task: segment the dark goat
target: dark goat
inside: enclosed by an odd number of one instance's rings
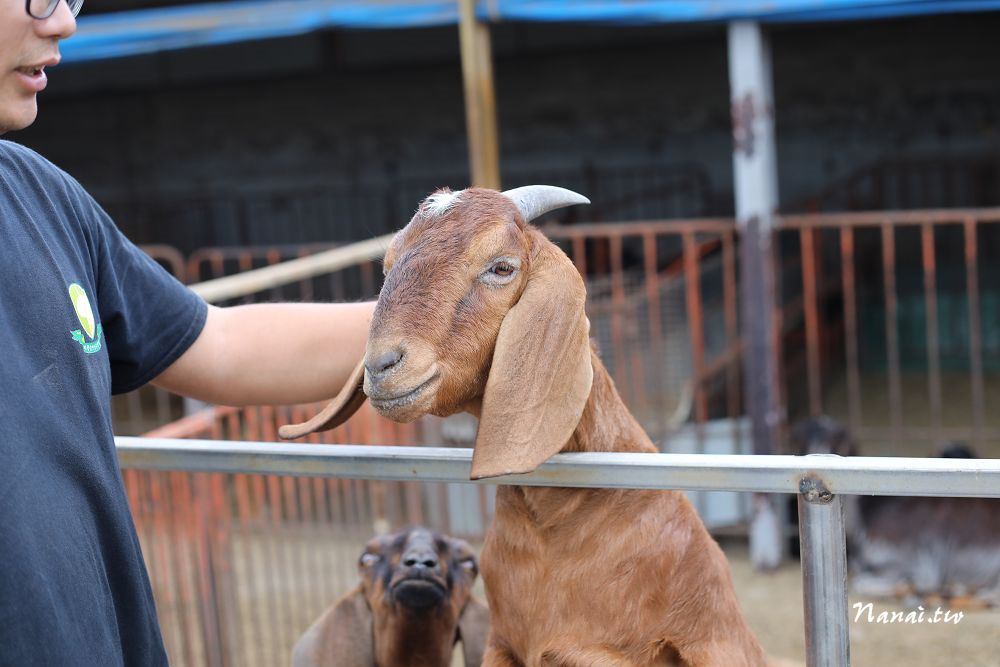
[[[360,584],[330,607],[303,635],[293,649],[292,667],[449,667],[456,642],[462,641],[466,667],[478,667],[481,663],[488,631],[489,617],[487,608],[470,595],[478,571],[475,555],[465,542],[417,527],[396,534],[372,538],[359,558]]]
[[[953,606],[1000,606],[1000,500],[979,498],[848,496],[845,503],[852,588],[857,594],[873,596],[894,596],[927,601],[946,600]],[[802,421],[792,431],[792,441],[797,453],[833,453],[852,456],[858,451],[844,426],[827,416]],[[952,443],[943,448],[939,456],[946,458],[977,458],[967,446]]]

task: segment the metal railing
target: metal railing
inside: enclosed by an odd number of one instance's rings
[[[301,444],[118,437],[117,442],[120,465],[127,469],[305,476],[362,479],[574,487],[736,491],[798,494],[807,662],[810,667],[839,667],[851,664],[847,599],[846,541],[842,495],[884,495],[1000,498],[1000,460],[839,457],[829,455],[783,456],[590,453],[557,454],[532,473],[472,482],[468,479],[472,449]]]

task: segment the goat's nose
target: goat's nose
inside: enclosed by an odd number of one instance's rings
[[[402,350],[397,348],[378,356],[371,364],[366,363],[366,367],[369,372],[374,375],[378,375],[383,373],[395,366],[402,359],[403,355]]]
[[[403,563],[406,567],[413,568],[420,568],[433,569],[437,567],[438,563],[437,555],[433,551],[421,549],[415,549],[407,552],[403,557]]]

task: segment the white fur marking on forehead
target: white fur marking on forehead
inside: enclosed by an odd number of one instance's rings
[[[465,191],[461,190],[456,192],[448,191],[442,191],[436,192],[428,196],[424,201],[422,207],[425,213],[436,216],[443,214],[452,206],[457,202],[460,196]]]

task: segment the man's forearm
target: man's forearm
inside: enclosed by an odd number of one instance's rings
[[[213,403],[226,405],[287,404],[324,400],[338,393],[351,371],[363,356],[374,302],[351,304],[264,304],[223,308],[210,307],[205,329],[188,351],[153,382],[157,385],[177,393]]]

